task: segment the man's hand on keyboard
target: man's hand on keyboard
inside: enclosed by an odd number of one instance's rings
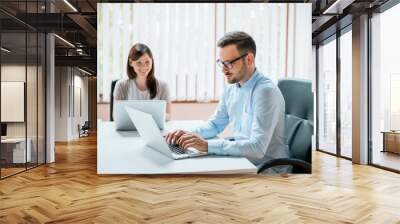
[[[164,136],[167,143],[170,144],[177,144],[178,139],[184,134],[189,133],[189,132],[182,130],[176,130],[174,131],[169,133],[165,136]]]
[[[208,142],[202,138],[195,134],[190,132],[188,132],[183,134],[182,134],[176,143],[180,145],[181,147],[182,148],[186,150],[187,149],[190,147],[196,148],[198,150],[204,152],[208,152]]]

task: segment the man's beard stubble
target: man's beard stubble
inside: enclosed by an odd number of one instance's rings
[[[236,77],[231,76],[234,74],[228,72],[228,76],[229,76],[233,77],[231,79],[227,78],[227,82],[230,84],[234,84],[239,82],[244,76],[245,71],[246,69],[245,64],[244,64],[237,74]]]

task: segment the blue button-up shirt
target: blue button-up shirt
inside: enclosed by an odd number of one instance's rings
[[[203,126],[192,130],[203,138],[208,139],[208,154],[220,155],[241,156],[247,157],[253,164],[257,165],[263,161],[276,158],[289,158],[289,151],[285,142],[284,129],[285,125],[284,122],[285,103],[282,94],[275,84],[271,80],[255,70],[250,79],[241,86],[239,83],[229,85],[225,88],[215,113],[211,119]],[[233,137],[222,139],[209,139],[215,137],[225,129],[230,122],[232,124],[234,133]]]

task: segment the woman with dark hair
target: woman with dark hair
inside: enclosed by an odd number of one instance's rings
[[[116,84],[114,92],[114,100],[167,100],[166,111],[166,119],[170,121],[171,111],[171,106],[168,87],[166,83],[155,78],[154,71],[154,62],[152,53],[149,47],[144,44],[136,43],[130,50],[127,61],[127,72],[128,78],[124,78],[118,81]]]

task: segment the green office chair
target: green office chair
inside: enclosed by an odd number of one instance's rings
[[[110,121],[114,121],[113,116],[113,107],[114,99],[113,95],[116,83],[119,81],[117,80],[113,80],[111,84],[110,100]]]
[[[297,79],[283,79],[278,81],[278,86],[282,93],[285,101],[285,130],[286,142],[289,147],[290,154],[290,158],[275,159],[266,161],[258,166],[258,174],[269,168],[282,165],[291,165],[293,168],[292,173],[311,173],[311,152],[313,128],[313,94],[311,88],[312,85],[310,81]]]

